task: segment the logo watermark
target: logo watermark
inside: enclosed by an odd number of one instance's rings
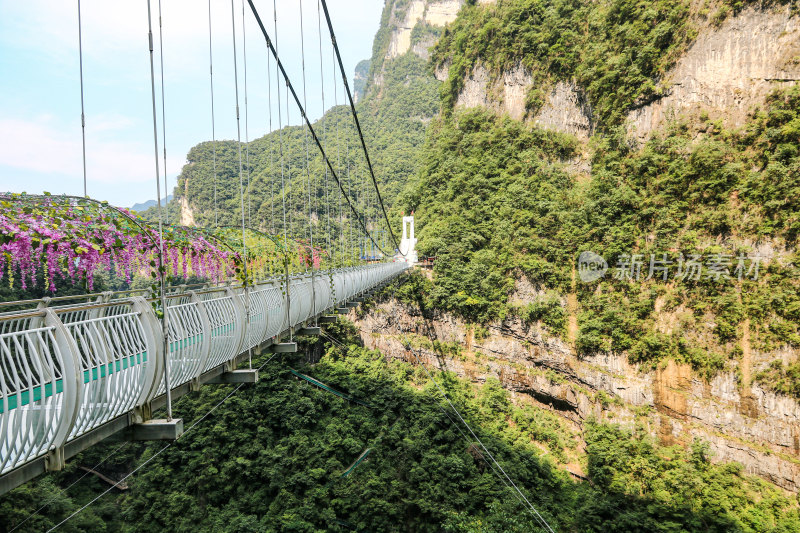
[[[578,270],[581,281],[588,283],[598,280],[604,276],[608,268],[608,264],[602,256],[590,251],[585,251],[580,254],[578,262]]]
[[[616,259],[615,265],[609,272],[611,278],[624,281],[657,280],[695,281],[708,280],[719,282],[730,280],[757,280],[764,257],[759,255],[746,255],[742,253],[736,256],[724,253],[679,255],[670,257],[667,253],[653,254],[634,254],[622,253]],[[609,270],[607,261],[600,255],[590,251],[583,251],[578,258],[578,271],[581,282],[589,283],[603,278]]]

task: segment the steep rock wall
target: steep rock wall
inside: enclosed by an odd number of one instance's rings
[[[723,22],[719,28],[705,27],[691,47],[661,83],[665,96],[630,112],[628,116],[628,131],[643,141],[667,119],[685,112],[704,110],[713,118],[722,118],[729,127],[741,126],[749,111],[763,102],[765,96],[773,89],[800,80],[800,17],[792,16],[788,8],[771,8],[767,10],[751,7]]]
[[[788,8],[763,9],[752,7],[725,21],[718,28],[706,24],[690,48],[659,85],[663,96],[629,111],[627,123],[629,133],[643,142],[667,120],[687,112],[707,111],[713,119],[720,118],[731,128],[742,125],[749,112],[763,102],[766,95],[773,89],[800,81],[800,17],[792,15]],[[526,118],[525,97],[531,86],[531,76],[520,65],[494,76],[479,63],[465,79],[455,105],[463,108],[480,106],[520,119]],[[549,89],[544,105],[531,120],[539,126],[575,135],[582,140],[587,138],[593,133],[592,110],[580,88],[572,82],[561,80]],[[447,65],[437,69],[436,76],[443,81],[447,77]]]
[[[405,9],[405,16],[398,13],[397,8],[393,7],[392,20],[393,29],[390,35],[389,47],[387,52],[386,59],[393,59],[402,55],[412,49],[412,33],[417,24],[424,22],[430,25],[442,27],[454,20],[464,0],[442,0],[438,1],[412,0]],[[424,58],[428,57],[427,48],[434,43],[430,42],[427,47],[422,44],[414,47],[413,52]]]
[[[184,194],[180,198],[180,224],[184,226],[195,226],[195,220],[193,211],[189,204],[188,196],[189,194],[189,187],[188,189],[189,180],[185,179]]]
[[[515,319],[489,326],[489,335],[477,341],[471,326],[446,313],[424,317],[414,308],[387,298],[360,319],[353,311],[350,315],[362,332],[362,338],[368,347],[380,350],[388,356],[416,364],[416,358],[404,345],[403,339],[415,340],[424,364],[448,370],[480,383],[490,376],[497,376],[507,389],[530,396],[542,405],[580,425],[590,416],[630,425],[637,418],[645,420],[652,434],[666,444],[690,444],[695,437],[708,441],[716,461],[738,461],[748,473],[759,476],[787,490],[800,491],[800,404],[792,399],[774,394],[754,384],[744,387],[733,372],[721,373],[708,383],[693,376],[688,366],[670,362],[663,368],[648,370],[629,363],[625,357],[605,354],[579,359],[568,345],[557,339],[547,337],[537,325],[526,325]],[[461,354],[439,353],[430,345],[429,340],[459,344]]]
[[[455,104],[456,108],[482,107],[493,110],[496,114],[506,114],[517,120],[527,119],[528,113],[526,105],[526,97],[532,85],[532,76],[521,64],[494,77],[483,64],[478,64],[465,79]],[[549,90],[544,104],[532,119],[534,124],[544,128],[574,135],[585,141],[592,134],[593,128],[591,107],[579,87],[571,82],[559,81]],[[448,66],[444,65],[436,70],[435,75],[440,81],[444,81],[448,74]]]

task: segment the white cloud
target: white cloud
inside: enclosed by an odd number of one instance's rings
[[[60,128],[52,119],[41,117],[33,121],[17,119],[0,119],[0,160],[5,166],[46,175],[74,177],[79,184],[82,177],[82,150],[80,132],[77,128]],[[116,141],[103,138],[102,133],[125,125],[114,125],[113,117],[107,118],[101,117],[98,121],[101,126],[89,134],[93,138],[87,139],[87,174],[89,183],[102,183],[126,184],[153,182],[155,176],[153,148],[137,143]],[[167,160],[171,168],[179,168],[183,161],[175,158]]]

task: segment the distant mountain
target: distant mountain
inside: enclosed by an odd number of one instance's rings
[[[136,212],[141,212],[146,210],[157,205],[157,200],[149,200],[142,203],[137,203],[133,205],[130,209]],[[168,195],[166,199],[167,203],[171,201],[173,197],[172,195]]]
[[[354,94],[353,94],[355,102],[358,103],[364,96],[369,74],[370,66],[370,59],[360,61],[356,66],[353,81]]]

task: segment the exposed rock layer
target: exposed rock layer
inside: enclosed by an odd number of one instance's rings
[[[412,49],[412,33],[416,25],[423,22],[433,26],[444,26],[454,20],[464,0],[442,0],[438,1],[412,0],[405,9],[405,15],[401,20],[396,10],[392,15],[394,29],[391,33],[386,59],[392,59],[400,56]],[[422,57],[427,58],[428,54],[427,48],[434,43],[431,43],[427,46],[415,46],[413,52]]]
[[[688,51],[668,74],[661,85],[666,96],[628,113],[629,131],[642,140],[646,138],[666,120],[675,115],[692,110],[705,110],[715,118],[722,118],[730,128],[742,125],[749,111],[763,103],[765,97],[772,89],[800,81],[800,17],[792,16],[788,8],[762,10],[752,7],[727,20],[718,28],[705,28]]]
[[[766,95],[773,89],[800,81],[800,17],[792,16],[788,8],[762,10],[755,6],[725,21],[718,29],[709,25],[703,28],[694,43],[660,84],[663,96],[630,111],[628,115],[628,131],[641,141],[647,138],[667,120],[687,112],[707,111],[712,118],[722,118],[729,127],[741,126],[752,108],[762,104]],[[480,62],[465,78],[455,107],[470,107],[481,106],[520,120],[527,116],[526,97],[533,80],[521,65],[493,76]],[[532,118],[534,123],[546,128],[573,134],[582,139],[588,138],[593,130],[591,109],[580,88],[570,81],[558,81],[549,91],[543,107]],[[439,68],[436,77],[444,82],[448,68]]]
[[[381,350],[386,355],[416,364],[416,358],[404,345],[402,338],[458,343],[462,349],[460,356],[437,353],[423,341],[416,350],[425,364],[448,370],[477,382],[483,382],[489,376],[496,375],[508,390],[527,395],[573,422],[582,423],[591,416],[629,425],[638,417],[645,417],[652,434],[666,444],[690,444],[695,437],[708,441],[716,461],[738,461],[748,473],[760,476],[787,490],[800,491],[800,404],[792,399],[774,394],[754,384],[744,387],[732,372],[722,373],[709,382],[693,377],[688,366],[672,362],[652,372],[628,363],[625,357],[606,354],[580,359],[561,340],[546,337],[536,325],[527,326],[516,320],[492,325],[485,339],[475,340],[470,326],[443,312],[425,318],[415,309],[390,299],[380,303],[360,320],[351,312],[351,317],[362,331],[362,338],[368,347]]]

